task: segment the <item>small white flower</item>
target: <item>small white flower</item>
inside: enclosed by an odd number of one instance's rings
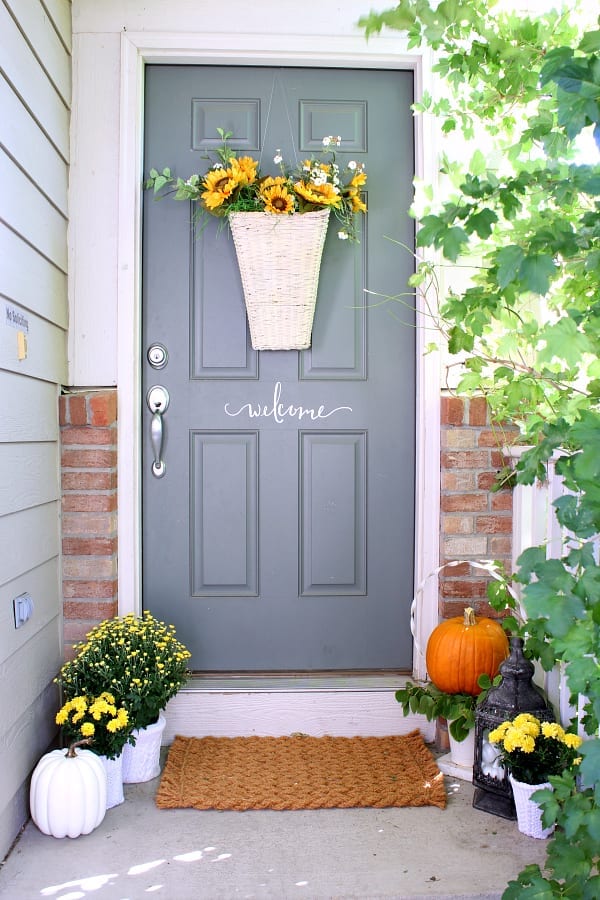
[[[348,233],[342,230],[338,232],[338,239],[343,240],[347,240],[350,238],[349,237]]]
[[[280,163],[284,160],[281,154],[281,150],[279,148],[276,150],[276,154],[273,159],[274,163],[277,165],[282,164]]]
[[[331,136],[327,136],[323,138],[322,142],[324,147],[328,147],[332,141],[333,139]]]
[[[348,162],[347,167],[349,169],[353,171],[354,170],[357,168],[357,165],[356,161],[352,160]]]

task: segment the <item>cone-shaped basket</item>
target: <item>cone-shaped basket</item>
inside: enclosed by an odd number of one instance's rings
[[[329,208],[315,212],[287,215],[257,212],[239,212],[230,214],[229,219],[241,275],[253,349],[261,350],[307,349],[310,345],[321,259],[329,218]]]

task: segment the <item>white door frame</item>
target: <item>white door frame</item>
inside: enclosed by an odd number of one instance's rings
[[[143,114],[143,76],[145,63],[235,65],[284,65],[413,70],[415,78],[415,100],[421,96],[430,67],[425,67],[422,56],[405,52],[399,37],[367,41],[362,37],[329,37],[294,35],[195,34],[160,32],[123,32],[121,38],[120,114],[117,307],[118,311],[117,368],[118,406],[118,521],[119,567],[118,582],[119,614],[141,611],[141,431],[140,422],[141,216],[139,187],[142,182]],[[416,355],[417,395],[415,499],[415,585],[420,585],[416,605],[413,677],[424,678],[426,673],[422,650],[438,618],[437,581],[427,576],[436,569],[439,559],[440,429],[440,383],[438,354],[424,355],[425,343],[431,343],[431,334],[417,327]],[[424,136],[423,117],[416,117],[415,174],[432,182],[436,171],[432,135]],[[417,322],[423,322],[425,298],[418,297]]]

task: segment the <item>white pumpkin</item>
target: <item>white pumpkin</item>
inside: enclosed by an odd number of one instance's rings
[[[42,757],[33,772],[30,789],[30,807],[32,820],[43,833],[58,838],[68,837],[73,838],[89,833],[101,823],[106,813],[107,780],[104,767],[99,757],[88,749],[76,750],[77,744],[73,744],[68,750],[54,750]]]

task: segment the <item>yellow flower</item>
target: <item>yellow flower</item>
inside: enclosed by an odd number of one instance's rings
[[[251,157],[245,156],[246,157],[235,158],[231,160],[231,170],[233,175],[240,185],[244,186],[253,184],[256,179],[258,162]]]
[[[342,197],[331,183],[317,184],[301,182],[296,182],[293,186],[294,191],[301,197],[310,203],[328,207],[338,207],[342,201]]]
[[[558,723],[552,722],[543,722],[541,727],[542,729],[542,734],[546,737],[560,740],[564,740],[565,734],[563,728]]]
[[[367,212],[367,207],[363,200],[360,197],[357,191],[353,190],[350,190],[348,195],[352,208],[352,212]]]
[[[489,733],[488,738],[490,742],[495,743],[500,743],[509,729],[510,727],[510,722],[505,721],[495,729]]]
[[[273,186],[261,191],[261,196],[266,212],[277,214],[288,214],[294,212],[294,197],[291,195],[286,187]]]
[[[529,735],[521,735],[521,742],[520,746],[523,752],[528,753],[532,753],[535,749],[535,741],[533,737]]]
[[[576,749],[582,744],[582,738],[578,735],[571,733],[565,733],[563,738],[563,742],[569,747]]]
[[[512,724],[517,727],[520,727],[524,725],[531,724],[539,727],[539,723],[536,717],[529,713],[521,713],[516,716]]]
[[[95,727],[93,723],[89,722],[84,722],[82,725],[80,730],[83,737],[90,737],[94,735],[95,731]]]
[[[224,169],[220,168],[208,172],[204,178],[204,190],[201,195],[205,205],[210,210],[220,207],[227,200],[241,183],[234,177],[231,169]]]
[[[367,180],[367,174],[362,168],[357,170],[355,174],[349,183],[349,187],[356,188],[362,187],[366,184]]]

